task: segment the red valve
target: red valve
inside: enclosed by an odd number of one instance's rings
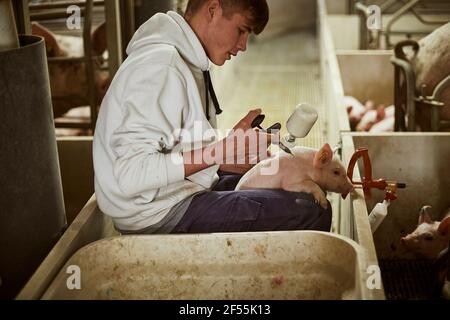
[[[396,194],[397,188],[404,188],[407,186],[403,183],[398,183],[395,181],[386,181],[385,179],[381,179],[373,180],[372,175],[372,167],[370,158],[368,152],[368,148],[358,148],[352,156],[348,166],[347,175],[352,183],[352,184],[357,185],[361,185],[363,189],[365,196],[369,198],[371,197],[371,189],[374,188],[381,190],[385,190],[385,200],[394,200],[398,198]],[[363,159],[364,170],[364,174],[361,182],[353,181],[353,174],[354,168],[359,158]]]

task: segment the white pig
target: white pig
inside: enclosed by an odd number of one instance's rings
[[[329,144],[325,144],[320,150],[302,147],[296,147],[292,148],[293,156],[284,152],[281,152],[270,158],[260,162],[247,172],[240,180],[235,190],[262,188],[277,189],[282,189],[295,192],[304,192],[311,193],[319,204],[326,209],[327,206],[326,191],[347,194],[353,190],[353,186],[346,174],[346,170],[340,160],[334,156]],[[264,175],[261,170],[264,168],[275,167],[272,161],[279,161],[278,171],[274,174],[270,175]]]
[[[369,131],[373,125],[381,121],[385,118],[385,109],[386,109],[384,105],[379,105],[377,109],[373,109],[366,112],[356,127],[356,131]]]
[[[420,46],[416,56],[410,59],[416,75],[416,89],[421,94],[422,85],[426,85],[424,92],[426,96],[431,96],[437,84],[450,74],[450,21],[425,37],[418,42]],[[427,106],[421,106],[419,102],[419,106],[416,110],[416,121],[422,131],[430,131],[430,108]],[[445,104],[440,109],[440,118],[446,120],[450,120],[450,86],[447,86],[442,93],[440,100]]]
[[[433,221],[429,214],[431,207],[429,206],[423,206],[420,212],[417,228],[411,233],[406,236],[401,238],[401,242],[407,249],[427,258],[436,258],[442,250],[448,247],[450,239],[450,208],[446,210],[444,218],[440,221]]]
[[[388,117],[375,124],[370,128],[369,132],[374,133],[392,132],[394,131],[395,121],[395,117],[393,116],[389,117]]]
[[[59,117],[72,108],[80,106],[86,105],[86,98],[88,94],[87,85],[88,87],[85,71],[85,64],[81,62],[51,62],[48,66],[53,108],[55,117]],[[32,33],[44,38],[48,57],[78,57],[83,56],[83,41],[81,37],[62,35],[57,35],[52,32],[38,23],[33,22],[32,27]],[[105,24],[103,23],[92,32],[91,38],[94,56],[100,56],[106,51],[106,35]],[[110,82],[107,72],[101,71],[94,62],[95,72],[95,80],[97,103],[99,105],[105,94]],[[58,98],[66,96],[70,96],[70,100],[62,100]],[[98,58],[95,62],[99,62],[102,58]]]
[[[357,125],[361,120],[366,113],[367,112],[372,109],[374,105],[373,101],[369,100],[363,106],[357,99],[352,96],[344,96],[344,101],[349,119],[351,130],[355,130]]]
[[[79,107],[72,109],[65,113],[63,117],[56,118],[55,121],[64,119],[67,120],[80,120],[89,121],[90,117],[90,107]],[[57,137],[68,136],[86,136],[90,135],[90,130],[83,128],[55,128],[55,133]]]
[[[369,132],[376,133],[386,132],[390,132],[394,131],[395,119],[395,114],[394,116],[395,111],[395,107],[392,105],[386,108],[385,109],[385,118],[380,121],[376,123],[370,128]]]
[[[344,104],[346,108],[350,123],[352,130],[354,130],[357,124],[361,119],[364,114],[365,114],[367,110],[365,106],[361,104],[361,102],[352,96],[344,96]]]

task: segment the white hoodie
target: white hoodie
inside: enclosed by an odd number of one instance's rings
[[[93,144],[93,156],[95,175],[95,191],[99,208],[106,214],[112,217],[117,228],[124,230],[139,230],[155,224],[162,220],[173,206],[195,193],[211,188],[218,179],[217,173],[218,164],[185,178],[182,152],[203,146],[218,140],[211,127],[216,125],[214,108],[210,102],[210,123],[206,118],[204,110],[205,100],[205,87],[202,71],[208,70],[209,60],[198,38],[183,17],[170,11],[166,14],[158,13],[148,20],[136,31],[127,48],[128,56],[117,72],[101,105],[96,127]],[[200,137],[194,146],[183,137],[175,134],[176,130],[183,129],[191,134],[191,139],[194,140],[194,122]],[[202,137],[207,130],[209,134]]]

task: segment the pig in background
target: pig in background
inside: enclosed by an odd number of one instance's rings
[[[54,116],[56,118],[61,116],[71,109],[88,104],[87,100],[88,92],[88,84],[85,69],[85,64],[81,62],[68,61],[68,62],[50,62],[48,66]],[[47,57],[80,57],[84,55],[83,43],[83,39],[80,37],[64,35],[58,35],[52,32],[38,23],[32,22],[32,34],[40,36],[44,38],[47,52]],[[91,35],[91,39],[94,58],[95,78],[95,86],[97,102],[99,106],[103,98],[110,83],[108,72],[102,71],[99,66],[103,63],[103,56],[106,50],[106,27],[104,22],[94,30]],[[68,99],[60,99],[63,97],[68,97]]]
[[[450,207],[445,211],[444,216],[441,221],[434,221],[430,215],[431,206],[423,206],[419,214],[418,225],[414,231],[404,237],[401,238],[401,243],[407,250],[412,252],[419,256],[434,259],[444,250],[449,247],[450,237]]]
[[[450,74],[450,21],[425,37],[418,41],[419,49],[416,55],[410,53],[407,56],[415,72],[416,78],[416,91],[421,94],[422,85],[425,85],[424,94],[427,96],[431,96],[437,84]],[[430,131],[431,108],[427,105],[422,103],[416,103],[416,122],[421,131]],[[440,118],[443,120],[450,120],[450,85],[442,93],[440,99],[444,104],[440,109]]]
[[[91,111],[89,106],[85,106],[83,107],[77,107],[70,110],[61,117],[55,119],[75,120],[89,122],[90,120],[90,115]],[[84,128],[62,128],[58,127],[54,129],[56,137],[72,136],[87,136],[91,135],[91,130]]]
[[[449,250],[450,244],[450,207],[445,211],[444,216],[441,221],[433,221],[430,215],[431,206],[423,206],[419,214],[418,226],[414,231],[406,236],[401,238],[401,243],[408,251],[412,252],[419,258],[426,258],[434,260],[433,268],[429,271],[434,274],[434,282],[429,284],[433,295],[440,296],[445,299],[450,299],[450,254]]]
[[[382,104],[381,104],[376,107],[375,103],[371,100],[366,101],[364,105],[357,99],[351,96],[345,96],[344,101],[349,119],[350,125],[352,131],[361,131],[377,133],[386,132],[392,132],[394,129],[395,115],[395,108],[393,105],[386,107]]]
[[[294,156],[281,151],[272,157],[264,160],[258,163],[243,176],[236,187],[237,190],[261,188],[278,189],[283,189],[287,191],[311,193],[315,199],[322,207],[327,208],[328,204],[325,191],[329,191],[343,194],[347,194],[353,190],[353,186],[346,173],[346,170],[340,160],[334,156],[329,144],[325,144],[320,150],[302,147],[297,146],[291,149]],[[274,174],[262,174],[263,168],[273,167],[273,161],[279,161],[278,171]]]

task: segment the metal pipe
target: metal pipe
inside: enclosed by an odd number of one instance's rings
[[[48,57],[47,59],[48,63],[53,63],[70,62],[79,62],[81,63],[85,61],[85,57]]]
[[[401,68],[404,73],[406,84],[406,109],[408,122],[407,127],[408,131],[416,131],[415,113],[415,103],[414,99],[415,85],[415,77],[414,72],[411,65],[407,61],[394,57],[390,59],[395,66]]]
[[[0,51],[2,51],[19,48],[19,41],[15,21],[12,4],[10,0],[0,0]]]
[[[450,75],[449,75],[438,84],[435,88],[433,92],[431,97],[427,97],[427,99],[431,100],[432,102],[436,101],[440,101],[439,100],[441,94],[444,90],[445,89],[450,86]],[[439,131],[440,129],[440,120],[439,113],[442,106],[433,104],[431,106],[431,127],[432,131]]]
[[[420,15],[414,8],[410,8],[412,9],[410,10],[417,19],[424,24],[435,25],[442,25],[448,22],[448,20],[426,20],[420,16]]]
[[[435,88],[432,95],[431,99],[436,100],[437,100],[441,97],[440,96],[444,89],[446,89],[449,85],[450,87],[450,75],[449,75],[440,82],[438,84]]]
[[[54,11],[46,12],[34,12],[30,13],[30,20],[33,21],[51,20],[54,19],[66,18],[72,14],[70,13],[69,13],[65,10],[52,10]],[[85,14],[85,8],[80,8],[80,13],[83,17]]]
[[[386,0],[386,1],[382,3],[379,5],[381,12],[385,12],[390,9],[393,5],[398,3],[398,1],[396,0]]]
[[[50,3],[42,4],[30,5],[30,20],[34,21],[49,20],[55,19],[64,18],[71,15],[71,13],[67,13],[66,9],[71,5],[76,5],[80,7],[80,12],[83,17],[85,14],[86,1],[75,2],[73,1],[64,1],[62,2]],[[104,1],[94,0],[94,5],[98,7],[104,6]]]
[[[358,1],[355,5],[356,12],[357,12],[360,19],[359,34],[360,45],[360,49],[368,49],[369,45],[370,39],[369,31],[366,26],[366,22],[369,15],[368,8],[366,5]]]
[[[386,43],[388,47],[391,47],[390,39],[389,35],[391,31],[390,31],[394,22],[396,21],[411,8],[417,4],[420,0],[411,0],[413,1],[409,2],[395,12],[391,19],[388,23],[386,27],[385,35],[386,37]]]
[[[86,1],[59,1],[57,2],[37,4],[30,4],[29,6],[30,10],[53,9],[55,9],[66,8],[71,5],[76,5],[82,7],[86,6]],[[103,6],[104,4],[104,0],[94,0],[94,6]]]
[[[86,8],[84,19],[83,34],[84,53],[85,61],[85,68],[88,85],[88,90],[89,102],[91,113],[91,117],[92,131],[94,132],[96,122],[97,118],[97,107],[96,86],[94,76],[94,68],[92,59],[93,55],[92,50],[92,45],[90,36],[91,34],[91,26],[93,6],[93,0],[87,0],[85,8]]]

